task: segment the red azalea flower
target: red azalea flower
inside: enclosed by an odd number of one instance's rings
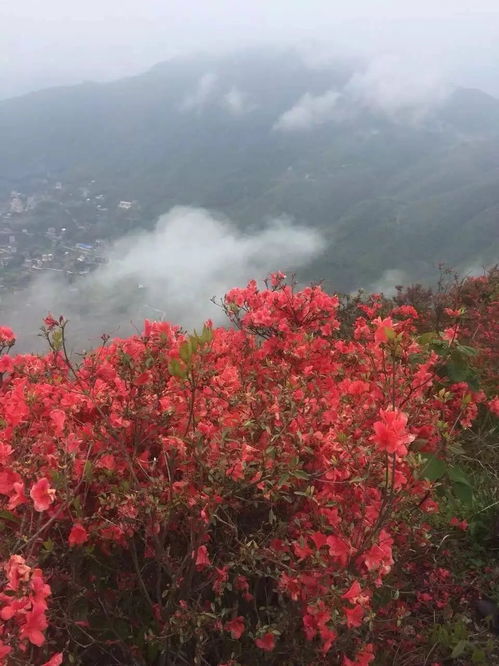
[[[232,638],[239,639],[244,632],[245,628],[244,617],[239,616],[225,623],[224,628],[227,631],[231,633]]]
[[[393,320],[389,317],[382,320],[379,317],[372,322],[376,325],[376,328],[374,338],[376,342],[383,343],[388,341],[389,337],[393,336],[394,332],[393,324]]]
[[[363,607],[359,605],[356,605],[352,608],[344,607],[343,611],[345,614],[347,621],[346,623],[349,628],[353,628],[361,626],[365,611]]]
[[[197,550],[195,554],[196,558],[195,565],[198,570],[205,568],[211,564],[208,553],[207,547],[205,545],[201,545]]]
[[[373,648],[373,644],[367,644],[365,648],[358,653],[357,654],[354,660],[350,660],[348,657],[344,656],[343,666],[368,666],[373,661],[375,657]]]
[[[468,522],[465,520],[459,521],[456,517],[452,517],[450,521],[450,525],[462,530],[462,531],[466,531],[468,527]]]
[[[63,654],[61,653],[55,653],[49,660],[43,664],[41,665],[44,666],[59,666],[62,664],[63,660]]]
[[[12,555],[4,567],[10,589],[17,590],[20,582],[28,582],[31,571],[31,568],[26,563],[23,557],[19,555]]]
[[[335,557],[342,566],[346,566],[350,555],[350,548],[348,544],[342,539],[336,536],[332,535],[327,537],[327,544],[329,547],[330,556]]]
[[[275,647],[275,637],[273,633],[267,632],[261,637],[256,639],[255,642],[256,646],[265,651],[272,651]]]
[[[415,436],[408,433],[406,429],[408,417],[402,412],[390,410],[380,410],[380,421],[375,422],[373,427],[375,433],[372,437],[372,441],[382,450],[402,456],[407,455],[407,449],[406,445],[415,440]]]
[[[13,361],[11,357],[6,355],[4,355],[0,357],[0,373],[8,372],[12,372],[14,365]]]
[[[53,409],[50,413],[50,417],[54,425],[55,433],[57,435],[63,434],[64,430],[64,426],[66,419],[66,415],[64,411],[60,409]]]
[[[0,326],[0,343],[11,345],[15,342],[15,335],[11,328],[4,326]]]
[[[12,648],[7,645],[5,645],[0,639],[0,660],[3,660],[12,650]]]
[[[72,528],[68,538],[68,542],[71,547],[85,543],[89,538],[87,530],[79,523],[75,523]]]
[[[51,330],[58,325],[58,323],[51,314],[48,314],[43,320],[44,323],[46,327],[50,330]]]
[[[499,396],[495,396],[492,400],[489,401],[488,405],[491,412],[497,416],[499,416]]]
[[[0,472],[0,494],[10,496],[14,489],[14,484],[17,482],[22,482],[22,480],[18,473],[13,471],[14,470],[6,469]]]
[[[39,647],[45,642],[45,637],[43,633],[48,626],[48,622],[45,613],[45,607],[34,604],[32,610],[26,613],[25,622],[21,628],[20,639],[27,638],[30,643]]]
[[[12,511],[16,507],[28,501],[24,491],[25,489],[23,482],[14,482],[13,486],[13,490],[9,498],[8,509]]]
[[[30,496],[34,503],[34,507],[36,511],[41,512],[48,510],[49,506],[54,502],[56,490],[51,488],[48,479],[44,477],[42,478],[33,485],[30,492]]]

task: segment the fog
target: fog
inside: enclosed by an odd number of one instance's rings
[[[333,88],[317,95],[306,93],[299,98],[293,106],[280,115],[274,124],[273,129],[280,132],[303,132],[329,122],[340,122],[355,115],[361,110],[368,108],[370,111],[387,116],[392,120],[407,123],[417,123],[446,100],[450,92],[456,88],[438,68],[432,67],[430,62],[417,62],[408,56],[387,53],[368,58],[357,65],[357,69],[341,89]]]
[[[41,340],[35,336],[48,312],[56,316],[63,315],[70,320],[70,343],[74,350],[93,348],[103,332],[117,338],[142,329],[143,319],[167,320],[188,328],[199,327],[205,320],[224,321],[224,314],[210,299],[219,299],[233,286],[243,286],[254,277],[263,279],[271,271],[297,269],[319,255],[325,246],[318,232],[296,225],[286,218],[269,220],[257,230],[242,232],[229,218],[201,209],[186,207],[176,207],[158,219],[153,231],[144,231],[121,238],[112,245],[107,254],[108,264],[70,284],[60,274],[47,272],[33,281],[29,287],[2,301],[2,323],[11,326],[18,335],[17,351],[31,351],[41,348]]]
[[[67,2],[60,0],[17,0],[0,0],[0,99],[51,85],[71,84],[86,80],[107,80],[143,71],[158,62],[179,54],[206,51],[223,51],[242,46],[299,44],[315,58],[320,54],[368,54],[373,57],[389,53],[403,58],[410,53],[415,68],[424,67],[459,84],[476,86],[499,95],[499,5],[496,0],[410,0],[352,0],[348,3],[325,0],[189,0],[91,0]],[[227,102],[237,108],[241,105],[235,96]]]

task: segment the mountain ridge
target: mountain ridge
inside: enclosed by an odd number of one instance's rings
[[[424,278],[440,260],[462,265],[482,259],[492,261],[496,253],[499,195],[499,100],[476,89],[457,89],[416,122],[388,114],[363,100],[354,102],[348,97],[353,64],[347,63],[311,68],[295,52],[247,53],[224,57],[174,59],[154,66],[145,73],[108,83],[91,83],[53,88],[0,102],[0,196],[14,189],[31,190],[41,180],[83,185],[92,179],[113,199],[135,199],[141,203],[143,226],[150,227],[158,215],[177,204],[203,207],[220,211],[244,226],[259,224],[266,218],[287,215],[322,232],[329,252],[309,273],[312,278],[332,278],[344,288],[354,286],[355,280],[372,280],[395,259],[397,267],[417,279]],[[301,104],[305,111],[290,119],[299,123],[315,114],[320,119],[309,127],[279,128],[278,120]],[[337,90],[341,96],[338,103],[329,92]],[[111,236],[120,230],[109,228]],[[409,253],[403,247],[413,244]]]

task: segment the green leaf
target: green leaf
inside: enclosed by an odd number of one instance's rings
[[[79,496],[75,496],[71,503],[72,506],[77,516],[81,516],[82,512],[81,501]]]
[[[120,360],[122,364],[130,368],[133,364],[132,361],[132,357],[124,352],[120,352]]]
[[[456,645],[452,651],[451,656],[452,659],[456,659],[462,655],[467,647],[469,643],[467,640],[460,640]]]
[[[288,473],[284,473],[279,479],[277,486],[279,488],[288,483],[289,479],[289,475]]]
[[[449,345],[446,341],[438,339],[434,339],[430,344],[430,348],[434,351],[441,356],[447,356],[449,351]]]
[[[147,654],[149,662],[150,663],[154,663],[160,652],[160,646],[155,641],[154,643],[150,642],[147,645]]]
[[[469,405],[471,402],[472,398],[471,394],[468,393],[463,396],[462,403],[464,405]]]
[[[480,387],[480,382],[477,374],[473,371],[471,371],[467,380],[466,380],[469,387],[474,391],[479,391]]]
[[[411,365],[418,365],[424,362],[426,357],[425,358],[425,354],[421,353],[410,354],[408,360]]]
[[[486,664],[486,655],[485,651],[481,649],[475,648],[472,654],[472,660],[473,664]]]
[[[192,345],[189,339],[188,341],[183,342],[179,350],[179,354],[182,360],[187,364],[189,364],[192,356]]]
[[[201,337],[202,341],[208,343],[210,343],[213,339],[213,330],[205,325],[203,327],[203,331]]]
[[[49,539],[45,541],[44,540],[43,545],[44,549],[47,553],[51,553],[53,551],[54,547],[54,543],[52,539]]]
[[[466,382],[469,376],[470,372],[468,365],[461,360],[454,358],[447,363],[444,367],[445,374],[451,381],[455,383]]]
[[[468,506],[472,505],[473,501],[473,492],[472,488],[468,485],[458,482],[454,482],[452,488],[454,493],[459,500],[464,504]]]
[[[52,335],[51,342],[52,346],[55,351],[59,351],[62,347],[62,333],[60,329],[54,331]]]
[[[186,368],[182,366],[178,359],[174,358],[169,361],[168,365],[168,369],[171,375],[180,378],[185,378],[187,374]]]
[[[310,479],[309,478],[309,474],[302,470],[296,470],[290,473],[295,478],[306,480]]]
[[[396,336],[395,330],[390,327],[384,327],[384,332],[387,338],[387,340],[394,340]]]
[[[460,354],[465,356],[472,357],[476,356],[478,352],[475,348],[468,346],[460,344],[457,345],[457,350]]]
[[[5,510],[1,510],[0,513],[0,520],[13,523],[19,523],[20,519],[14,514],[9,511]]]
[[[438,337],[436,332],[432,331],[419,335],[417,338],[417,342],[422,345],[425,345],[434,342],[437,337]]]
[[[451,481],[459,483],[466,485],[471,488],[473,487],[468,477],[462,468],[455,466],[449,467],[447,469],[447,473]]]
[[[84,467],[83,472],[83,476],[86,481],[90,481],[92,478],[93,465],[90,461],[86,461]]]
[[[190,336],[189,337],[189,342],[191,346],[192,354],[196,353],[201,342],[197,333],[195,331],[195,334]]]
[[[125,641],[129,637],[131,632],[130,625],[127,621],[120,618],[114,618],[112,622],[112,628],[115,634],[117,634],[121,639]]]
[[[421,472],[421,476],[429,481],[434,482],[441,478],[446,474],[447,468],[446,463],[442,460],[431,454],[431,455],[426,456],[426,462]]]

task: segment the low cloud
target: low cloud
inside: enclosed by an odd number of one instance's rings
[[[362,71],[355,72],[343,92],[355,104],[367,107],[372,111],[384,114],[395,120],[421,120],[432,110],[445,100],[451,89],[439,68],[423,62],[409,59],[393,54],[386,54],[375,57]]]
[[[394,296],[397,292],[396,287],[400,285],[408,284],[410,283],[410,279],[407,273],[399,269],[388,269],[383,272],[381,277],[367,287],[367,293],[383,293],[385,296],[390,297]]]
[[[322,124],[332,119],[340,96],[338,92],[334,90],[330,90],[322,94],[315,96],[309,93],[302,96],[294,106],[281,115],[274,125],[274,129],[285,132],[292,131],[301,131],[308,130],[314,127]]]
[[[322,238],[316,231],[295,225],[287,219],[275,219],[251,233],[245,233],[226,217],[216,215],[203,209],[177,207],[160,217],[154,230],[125,237],[117,241],[109,250],[107,264],[70,285],[54,273],[37,279],[29,287],[2,304],[2,324],[12,326],[20,336],[18,348],[23,351],[32,350],[37,344],[36,333],[39,329],[42,317],[49,311],[56,315],[62,314],[71,320],[70,336],[74,349],[90,348],[97,344],[103,332],[120,337],[142,328],[143,319],[165,319],[188,328],[197,326],[208,318],[223,320],[220,310],[209,301],[213,297],[221,297],[230,287],[243,285],[251,278],[262,279],[270,272],[278,270],[294,270],[305,265],[323,250]]]
[[[232,114],[236,116],[241,115],[250,111],[256,107],[251,102],[247,94],[242,91],[238,88],[234,86],[222,97],[222,105]]]
[[[384,53],[357,60],[351,59],[348,66],[344,60],[344,66],[354,71],[343,85],[333,87],[321,94],[313,95],[307,91],[293,106],[282,114],[274,124],[273,129],[286,132],[302,132],[326,123],[341,123],[352,119],[364,111],[383,116],[395,122],[414,124],[422,121],[443,103],[455,88],[449,81],[444,68],[436,66],[434,62],[423,57],[413,58],[406,54]],[[317,68],[324,70],[334,67],[334,60],[330,60],[319,52],[314,62],[310,51],[304,55],[304,60],[312,69]]]
[[[195,111],[200,112],[209,105],[221,108],[235,116],[242,115],[254,109],[255,106],[250,99],[249,95],[236,86],[234,86],[229,89],[221,83],[218,75],[212,72],[208,72],[199,79],[194,90],[185,97],[180,106],[182,111]]]
[[[203,108],[213,97],[217,88],[218,78],[216,74],[212,72],[208,72],[201,77],[198,82],[195,89],[191,93],[186,96],[181,105],[182,110],[198,110]]]

